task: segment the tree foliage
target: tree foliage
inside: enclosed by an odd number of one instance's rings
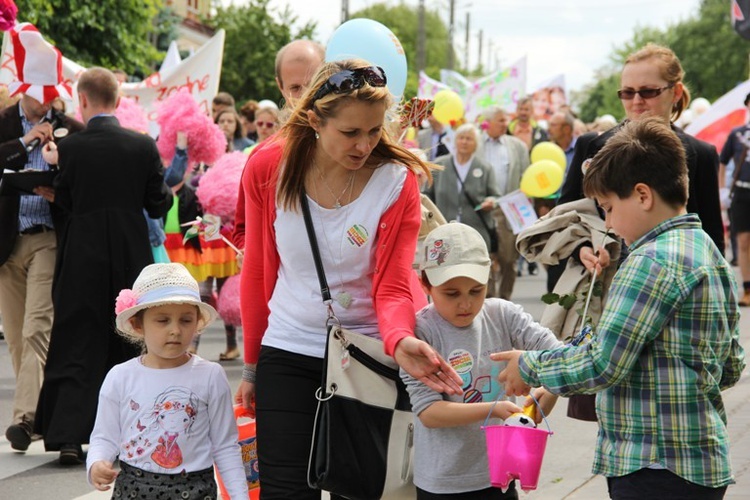
[[[579,108],[579,115],[580,119],[587,123],[593,122],[599,116],[606,114],[610,114],[619,120],[623,117],[624,111],[616,93],[619,87],[620,77],[619,73],[610,68],[605,70],[600,70],[596,83],[584,89],[585,97]]]
[[[614,50],[610,56],[611,64],[597,71],[595,83],[584,89],[578,99],[581,119],[588,122],[606,113],[622,119],[623,109],[616,97],[616,92],[619,87],[619,74],[628,55],[649,42],[660,44],[670,47],[679,58],[685,72],[685,81],[693,98],[701,96],[713,102],[748,77],[748,54],[750,50],[750,43],[736,34],[732,27],[728,2],[724,0],[703,0],[696,15],[662,30],[651,27],[637,27],[630,42]]]
[[[351,14],[351,18],[368,18],[379,22],[387,27],[396,35],[404,49],[407,61],[408,76],[404,96],[407,100],[417,94],[418,82],[417,58],[418,14],[418,7],[407,5],[403,1],[397,5],[392,6],[385,3],[377,3]],[[434,76],[438,76],[440,68],[446,68],[448,49],[448,28],[442,20],[436,9],[425,9],[425,72]]]
[[[218,7],[214,17],[203,21],[211,27],[226,30],[220,88],[234,96],[239,104],[248,99],[268,99],[277,102],[282,98],[275,82],[275,59],[277,51],[291,41],[300,38],[311,39],[316,26],[315,22],[308,22],[295,32],[290,29],[297,21],[288,5],[282,10],[269,7],[270,0],[251,0],[247,3],[239,6]]]
[[[738,84],[748,79],[748,53],[750,53],[750,42],[740,37],[734,30],[731,23],[729,2],[722,0],[703,0],[697,16],[675,26],[673,30],[671,46],[680,58],[686,74],[686,80],[692,93],[693,97],[702,96],[713,102]]]
[[[18,22],[30,22],[68,58],[87,66],[96,65],[111,68],[118,67],[130,73],[139,72],[148,73],[155,63],[160,60],[160,54],[148,39],[153,29],[152,21],[163,6],[163,0],[15,0],[19,13]]]

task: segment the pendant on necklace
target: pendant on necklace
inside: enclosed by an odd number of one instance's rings
[[[344,309],[348,309],[351,304],[353,300],[352,295],[345,291],[342,291],[337,294],[335,299]]]
[[[337,198],[336,202],[333,207],[334,209],[338,209],[342,208],[342,206],[339,200]]]

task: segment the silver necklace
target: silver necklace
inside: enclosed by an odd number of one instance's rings
[[[343,256],[343,241],[347,230],[349,205],[352,200],[354,177],[357,171],[353,171],[348,186],[348,200],[345,200],[346,204],[344,227],[340,240],[339,249],[339,266]],[[336,295],[334,299],[345,309],[349,308],[353,301],[352,295],[344,289],[343,280],[340,272],[336,266],[336,272],[339,279],[340,290]],[[323,228],[322,207],[317,203],[318,195],[316,183],[312,183],[317,206],[316,210],[321,228]],[[330,243],[327,236],[327,231],[323,230],[323,234],[331,261],[334,262],[334,257]],[[337,205],[333,207],[337,209],[342,206],[337,198]],[[342,192],[341,197],[346,191]]]
[[[355,170],[350,173],[349,179],[340,194],[337,197],[326,180],[324,176],[316,162],[314,165],[318,173],[321,180],[331,196],[335,201],[333,208],[338,209],[342,208],[341,199],[349,189],[349,201],[351,201],[351,193],[353,185]]]

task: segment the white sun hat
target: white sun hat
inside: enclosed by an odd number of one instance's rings
[[[192,304],[197,306],[200,312],[199,329],[203,329],[216,319],[218,315],[216,310],[211,306],[201,301],[198,283],[182,264],[172,263],[159,263],[146,266],[135,281],[132,289],[125,289],[120,292],[117,298],[115,308],[117,329],[131,336],[140,337],[135,331],[129,320],[140,311],[144,309],[169,304]]]

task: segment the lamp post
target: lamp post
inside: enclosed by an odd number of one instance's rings
[[[417,68],[418,72],[423,71],[426,66],[426,62],[425,45],[426,41],[425,26],[425,0],[419,0],[418,9],[418,23],[417,46]]]
[[[341,22],[342,24],[349,20],[349,0],[342,0],[341,9]]]
[[[465,44],[465,50],[464,61],[465,69],[468,73],[469,69],[469,57],[470,35],[470,12],[466,12],[466,21]]]
[[[478,46],[477,67],[477,71],[481,71],[482,59],[483,37],[483,30],[480,30],[478,36]]]
[[[449,28],[448,37],[448,54],[447,69],[453,70],[454,66],[454,59],[453,40],[455,25],[454,21],[455,9],[455,0],[450,0]]]

